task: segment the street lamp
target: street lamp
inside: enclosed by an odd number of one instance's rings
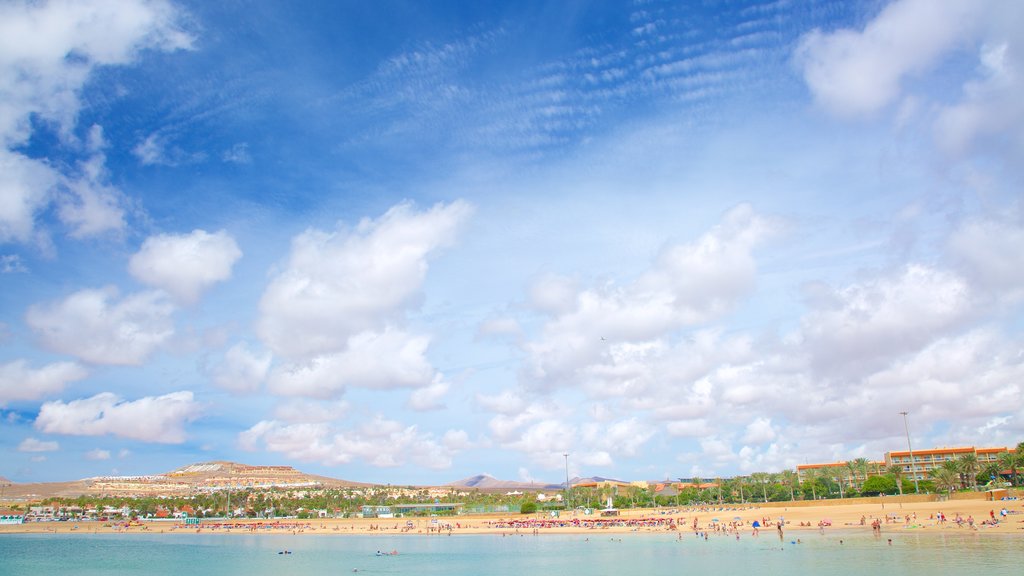
[[[571,506],[570,497],[571,494],[570,489],[569,472],[568,465],[568,453],[564,453],[563,455],[565,459],[566,485],[566,511],[571,510]]]
[[[914,479],[915,489],[915,493],[919,493],[919,487],[917,473],[914,468],[914,458],[912,450],[907,417],[909,412],[903,411],[899,413],[903,416],[908,444],[908,450],[910,461],[910,467],[911,473]]]

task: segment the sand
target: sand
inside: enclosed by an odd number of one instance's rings
[[[0,534],[23,533],[211,533],[229,534],[272,533],[335,535],[350,534],[372,535],[504,534],[527,533],[547,534],[604,533],[652,533],[730,530],[752,535],[754,520],[761,524],[760,533],[777,533],[779,520],[784,520],[783,530],[787,533],[814,532],[873,532],[872,523],[877,521],[882,535],[912,532],[976,532],[982,534],[1024,535],[1024,501],[955,500],[944,502],[913,502],[890,496],[885,502],[810,504],[805,502],[699,508],[690,507],[626,510],[617,518],[602,518],[596,514],[562,513],[557,520],[545,514],[500,514],[429,518],[331,519],[300,520],[294,519],[221,521],[204,519],[199,527],[182,525],[180,521],[154,520],[126,524],[94,521],[68,522],[39,522],[0,526]],[[990,525],[980,524],[993,516],[1000,521]],[[946,522],[939,522],[939,512],[945,514]],[[999,514],[1003,507],[1009,512],[1004,518]]]

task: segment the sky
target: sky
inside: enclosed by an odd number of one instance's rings
[[[335,478],[393,484],[442,484],[481,473],[508,480],[559,482],[568,474],[629,480],[727,476],[865,457],[913,446],[1014,446],[1024,437],[1024,27],[1024,4],[1015,0],[775,1],[342,1],[2,0],[0,21],[0,476],[23,482],[165,472],[190,463],[216,460],[286,465]]]

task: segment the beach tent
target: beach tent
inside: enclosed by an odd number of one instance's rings
[[[761,526],[759,521],[758,520],[754,520],[752,524],[753,529],[754,528],[758,528]]]

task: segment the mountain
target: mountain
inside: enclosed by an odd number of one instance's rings
[[[554,484],[530,482],[499,480],[488,474],[480,474],[445,484],[445,486],[469,488],[474,488],[482,490],[507,490],[511,489],[522,490],[541,490],[562,489],[564,484]]]
[[[153,496],[187,495],[192,493],[253,488],[334,488],[366,486],[370,484],[307,474],[288,466],[257,466],[225,461],[214,461],[187,465],[163,474],[127,476],[101,476],[66,482],[28,483],[21,484],[5,482],[5,498],[30,500],[56,496],[73,497],[84,495]]]

